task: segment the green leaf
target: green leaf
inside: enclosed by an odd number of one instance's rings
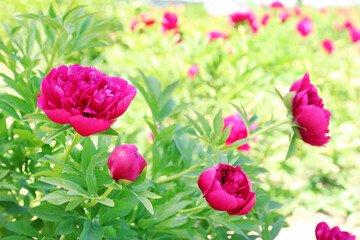
[[[210,216],[209,218],[213,220],[213,221],[223,225],[224,226],[230,230],[231,230],[238,234],[242,235],[245,239],[249,240],[248,236],[232,222],[231,219],[226,218],[221,216]]]
[[[84,173],[87,169],[91,161],[91,143],[92,143],[89,137],[88,137],[85,142],[81,153],[81,167]]]
[[[74,209],[78,206],[83,202],[83,199],[76,199],[78,200],[73,200],[68,203],[65,209],[65,211],[70,211]]]
[[[66,131],[71,128],[73,127],[70,125],[66,125],[66,126],[53,132],[47,136],[47,137],[44,141],[44,143],[50,144],[52,140],[53,139]]]
[[[141,196],[140,196],[130,187],[127,188],[140,200],[140,201],[148,211],[149,213],[153,215],[154,213],[153,207],[151,203],[148,199],[148,198]]]
[[[195,110],[196,116],[197,114],[198,120],[199,120],[201,125],[209,139],[210,139],[211,128],[208,122],[201,114],[196,111]]]
[[[45,25],[50,26],[53,28],[55,29],[53,30],[57,30],[61,27],[60,23],[53,19],[49,17],[42,17],[41,19],[40,17],[41,23],[42,21]]]
[[[158,100],[160,108],[164,108],[163,107],[169,99],[173,92],[179,84],[179,82],[177,81],[167,86],[160,94]]]
[[[69,166],[66,164],[54,157],[49,155],[47,155],[43,157],[38,160],[40,162],[45,162],[53,164],[61,169],[67,168]]]
[[[157,138],[155,138],[156,141],[160,141],[164,139],[168,138],[172,136],[172,134],[176,128],[177,126],[177,124],[172,124],[174,125],[171,125],[161,130],[160,133]]]
[[[226,127],[221,136],[218,142],[218,145],[221,145],[225,143],[228,138],[230,134],[231,128],[232,126],[230,125]]]
[[[154,199],[158,199],[162,198],[162,197],[152,192],[147,191],[143,191],[139,193],[139,196],[148,197],[146,198]]]
[[[80,195],[85,197],[89,197],[87,192],[79,185],[71,181],[64,179],[52,177],[44,177],[46,178],[41,178],[40,181],[42,181],[46,183],[58,186],[63,188],[67,190],[71,190],[75,192],[76,193],[71,195]]]
[[[260,229],[259,228],[262,224],[263,223],[259,220],[255,219],[242,219],[238,220],[232,220],[232,224],[233,223],[240,229],[247,230],[251,231],[252,230]]]
[[[35,237],[39,236],[39,235],[38,231],[31,226],[25,222],[21,221],[16,221],[14,222],[6,222],[4,225],[5,228],[13,232],[22,234],[23,235],[31,237]]]
[[[119,136],[119,133],[115,130],[112,128],[110,128],[106,130],[95,134],[93,135],[108,136]]]
[[[200,126],[191,118],[187,115],[184,116],[191,122],[192,126],[193,125],[200,135],[201,136],[203,136],[204,132]]]
[[[40,205],[31,209],[30,212],[31,215],[39,217],[41,219],[48,221],[52,221],[54,222],[62,220],[68,217],[74,216],[74,213],[70,212],[66,212],[62,207],[54,205],[48,203],[44,203]]]
[[[278,234],[283,226],[284,220],[285,217],[281,217],[276,223],[272,225],[272,228],[270,232],[270,238],[268,239],[272,240],[275,239],[275,238]]]
[[[2,240],[33,240],[33,238],[29,238],[17,235],[13,235],[15,236],[7,236],[2,238]]]
[[[56,228],[55,234],[58,235],[67,235],[77,230],[77,227],[76,227],[79,223],[79,219],[73,218],[69,218],[60,222]]]
[[[96,223],[92,223],[89,219],[85,220],[83,229],[80,236],[80,240],[102,240],[104,232],[102,227]]]
[[[5,115],[1,113],[0,114],[0,140],[1,138],[3,139],[7,139],[8,137],[8,131]]]
[[[220,109],[216,115],[213,121],[213,126],[214,132],[216,136],[220,135],[221,132],[224,126],[224,121],[222,117],[222,109]]]
[[[67,191],[61,190],[57,190],[43,197],[43,199],[55,205],[60,205],[66,202],[72,201],[75,200],[83,200],[83,198],[79,196],[69,195],[68,196]]]
[[[26,113],[26,112],[30,112],[34,111],[33,107],[27,102],[22,99],[18,97],[7,94],[0,94],[0,101],[6,102],[7,103],[13,107],[13,108]]]
[[[64,14],[63,19],[63,23],[65,23],[71,20],[71,19],[79,10],[83,9],[86,5],[81,5],[77,6],[73,8]]]
[[[115,205],[113,200],[108,198],[101,198],[97,199],[98,202],[102,204],[110,207],[114,207],[114,205]]]
[[[32,120],[46,122],[53,122],[45,115],[47,114],[41,113],[31,113],[24,115],[24,119],[27,120]]]
[[[295,131],[293,130],[291,134],[290,140],[290,144],[286,155],[285,160],[286,160],[290,158],[296,154],[297,146],[296,142]]]
[[[20,121],[21,119],[14,108],[7,103],[3,101],[0,100],[0,109],[1,109],[10,116],[12,117],[16,120]]]

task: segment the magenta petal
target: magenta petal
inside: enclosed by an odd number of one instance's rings
[[[311,145],[316,146],[322,146],[329,142],[329,140],[332,138],[329,136],[325,136],[325,133],[320,133],[314,134],[301,129],[299,129],[299,131],[301,135],[303,141]]]
[[[200,176],[199,177],[198,181],[198,185],[202,192],[205,197],[208,191],[211,187],[215,179],[216,171],[216,167],[214,166],[202,172]]]
[[[322,108],[312,105],[309,105],[298,108],[295,113],[295,123],[302,127],[307,131],[313,133],[318,133],[325,132],[327,128],[328,124],[328,120],[326,114]]]
[[[319,240],[328,240],[330,233],[330,229],[326,222],[321,222],[317,224],[315,231],[316,239]]]
[[[236,208],[242,201],[245,201],[242,199],[237,199],[235,196],[228,193],[223,190],[217,190],[213,191],[209,191],[207,195],[206,196],[206,201],[210,204],[213,209],[221,211],[227,211],[227,210]]]
[[[72,125],[76,132],[83,136],[87,136],[100,132],[104,131],[110,128],[110,123],[112,122],[101,119],[93,118],[86,117],[81,115],[77,115],[75,116],[71,116],[69,119],[69,123]]]
[[[255,194],[254,192],[250,192],[245,202],[242,206],[235,209],[229,210],[227,211],[229,215],[244,215],[249,213],[254,206],[256,201]]]
[[[52,110],[48,109],[48,107],[46,103],[46,99],[42,96],[38,99],[37,106],[41,109],[42,109],[49,118],[51,120],[56,123],[61,124],[65,124],[69,123],[69,122],[68,118],[71,116],[70,113],[63,109],[56,109]]]

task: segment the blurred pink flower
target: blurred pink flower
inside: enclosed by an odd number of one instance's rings
[[[298,22],[297,27],[298,32],[304,37],[305,37],[311,33],[313,29],[313,24],[311,20],[307,17],[304,17]]]
[[[332,40],[330,39],[324,39],[322,42],[322,47],[330,54],[332,53],[334,49],[334,45]]]
[[[270,16],[267,12],[262,18],[261,20],[261,24],[265,26],[266,25],[267,25],[269,18],[270,20]]]
[[[284,5],[279,1],[275,1],[271,3],[270,6],[272,8],[284,8]]]
[[[191,80],[195,79],[195,78],[199,71],[199,69],[197,65],[192,65],[188,71],[188,76]]]
[[[256,18],[256,16],[248,6],[240,6],[237,11],[236,11],[229,16],[229,22],[232,24],[236,24],[242,22],[246,22],[246,21],[250,23]]]
[[[279,19],[280,17],[281,22],[285,22],[290,16],[290,12],[289,14],[288,10],[285,9],[281,10],[278,14]]]
[[[148,26],[152,25],[156,23],[155,19],[152,18],[150,13],[142,13],[144,14],[140,14],[140,18],[141,18],[143,23],[147,26]]]
[[[257,33],[258,29],[260,25],[258,21],[256,19],[254,20],[251,22],[250,21],[250,26],[253,33]]]
[[[175,29],[176,31],[178,28],[178,18],[176,14],[175,13],[167,12],[165,13],[164,14],[162,24],[163,28],[162,29],[163,32]]]
[[[360,39],[360,31],[354,27],[352,26],[348,28],[350,38],[353,43],[355,43],[359,41]]]
[[[331,229],[329,228],[328,224],[324,222],[319,222],[321,223],[318,223],[315,230],[316,240],[354,240],[356,239],[355,235],[350,234],[349,232],[341,231],[339,227],[337,226],[336,226]]]
[[[136,26],[139,22],[137,18],[133,18],[131,21],[130,28],[133,32],[134,31]]]
[[[248,132],[245,124],[241,118],[240,118],[238,112],[237,114],[224,118],[224,126],[223,131],[226,127],[231,126],[231,129],[230,134],[228,138],[225,143],[226,145],[230,145],[237,141],[245,138],[248,137]],[[247,151],[249,151],[251,148],[248,143],[245,144],[238,147],[238,150]],[[259,126],[255,123],[253,123],[249,130],[250,133],[253,130]]]
[[[300,16],[301,14],[301,9],[299,7],[295,6],[293,10],[296,16]]]
[[[209,42],[212,42],[220,38],[225,40],[226,39],[228,38],[228,35],[223,33],[219,31],[210,31],[212,32],[208,32],[207,35],[209,39]]]

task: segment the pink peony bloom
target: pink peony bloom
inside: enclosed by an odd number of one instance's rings
[[[250,23],[256,18],[256,16],[248,6],[240,6],[238,10],[233,13],[229,16],[229,22],[232,24],[237,24],[242,22],[246,22],[246,21]]]
[[[150,13],[142,13],[144,14],[140,14],[140,17],[143,23],[147,26],[148,26],[152,25],[156,23],[155,19],[153,19]]]
[[[358,42],[360,39],[360,31],[354,27],[353,28],[352,26],[348,28],[349,33],[351,41],[354,43]]]
[[[350,29],[354,27],[353,26],[352,22],[348,20],[348,22],[347,20],[344,24],[344,26],[346,29]]]
[[[285,10],[281,10],[278,14],[278,16],[281,22],[285,22],[290,16],[290,12],[289,14],[288,10],[284,9]]]
[[[332,40],[330,39],[324,39],[322,42],[322,47],[330,54],[332,53],[334,49],[334,45]]]
[[[296,6],[296,8],[295,6],[293,10],[296,16],[300,16],[301,14],[301,9],[300,8]]]
[[[147,165],[145,159],[139,154],[136,146],[131,144],[127,144],[118,146],[114,149],[110,155],[107,163],[110,171],[111,176],[114,180],[118,180],[123,179],[130,181],[134,181]]]
[[[347,232],[342,232],[338,226],[336,226],[331,229],[329,228],[328,224],[324,222],[319,222],[321,223],[318,223],[315,230],[316,240],[355,240],[356,238],[355,236]]]
[[[311,145],[316,146],[322,146],[329,142],[330,136],[325,135],[330,132],[328,128],[331,112],[323,108],[324,105],[321,98],[318,96],[317,89],[310,82],[309,75],[307,72],[302,79],[300,79],[293,83],[290,89],[290,92],[296,92],[292,100],[292,109],[293,119],[294,123],[302,128],[298,128],[300,134],[303,141]]]
[[[245,138],[248,136],[248,132],[245,124],[241,118],[240,118],[238,112],[237,114],[224,118],[224,126],[223,130],[227,127],[231,125],[231,129],[230,134],[228,138],[225,143],[226,145],[230,145],[237,141]],[[248,143],[245,144],[238,147],[238,150],[248,151],[251,149]],[[250,127],[249,132],[250,132],[259,126],[255,123]]]
[[[261,24],[264,26],[267,25],[269,18],[270,20],[270,16],[267,12],[262,18],[261,20]]]
[[[191,80],[195,79],[195,78],[199,71],[199,69],[197,65],[192,65],[189,70],[188,72],[188,76]]]
[[[229,165],[219,163],[219,164],[208,169],[202,172],[198,180],[198,185],[202,192],[203,196],[213,209],[220,211],[226,211],[230,215],[244,215],[250,212],[256,201],[254,192],[252,192],[252,186],[251,181],[245,172],[242,171],[240,166],[233,167]]]
[[[139,22],[137,18],[133,18],[130,25],[130,29],[133,31],[135,31],[135,28],[136,26]]]
[[[218,39],[224,39],[224,40],[228,38],[228,35],[225,34],[221,32],[217,31],[210,31],[212,32],[208,32],[207,35],[209,39],[209,42],[212,42]]]
[[[162,29],[163,32],[171,30],[177,30],[178,28],[178,18],[176,14],[175,13],[167,12],[166,12],[163,17],[162,26],[163,26]]]
[[[136,88],[120,78],[116,77],[110,77],[103,73],[92,67],[83,67],[79,65],[73,65],[68,67],[63,65],[52,69],[48,75],[43,79],[40,87],[42,94],[39,98],[37,104],[53,122],[60,124],[71,124],[78,133],[83,136],[87,136],[109,129],[111,124],[116,121],[116,118],[122,115],[128,107],[136,94]]]
[[[297,29],[300,34],[304,37],[305,37],[312,32],[313,28],[313,24],[311,20],[309,18],[305,17],[306,18],[303,18],[298,22]]]
[[[279,1],[275,1],[271,3],[270,6],[272,8],[284,8],[284,5]]]

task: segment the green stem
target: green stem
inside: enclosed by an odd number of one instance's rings
[[[200,211],[204,209],[208,208],[208,205],[202,205],[200,206],[188,209],[178,211],[179,214],[182,214],[195,212]]]
[[[112,192],[113,188],[111,187],[110,187],[103,193],[105,194],[102,194],[101,198],[104,199],[105,198]]]
[[[252,134],[249,134],[251,135],[247,137],[249,138],[254,138],[254,137],[264,133],[272,129],[285,124],[289,124],[289,120],[286,120],[276,123],[270,125]]]
[[[60,38],[59,36],[61,35],[62,31],[62,29],[60,29],[56,36],[55,43],[54,41],[53,49],[52,51],[50,60],[45,71],[45,72],[47,75],[52,67],[55,57],[58,43]]]
[[[80,135],[77,133],[76,133],[71,144],[66,150],[64,156],[63,161],[65,164],[70,154],[73,147],[75,146],[79,139]]]
[[[181,172],[170,177],[169,177],[156,181],[157,184],[159,184],[171,181],[179,178],[186,174],[191,172],[199,167],[199,164],[196,164],[191,167]]]

